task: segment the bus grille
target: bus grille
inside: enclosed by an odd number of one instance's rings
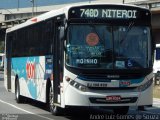
[[[89,99],[91,103],[100,104],[115,104],[128,103],[135,103],[137,101],[138,97],[133,97],[123,98],[122,97],[120,101],[107,101],[106,98],[102,98],[90,97]]]

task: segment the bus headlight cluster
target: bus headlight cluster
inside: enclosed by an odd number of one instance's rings
[[[154,80],[150,80],[148,81],[144,84],[140,86],[135,89],[136,92],[144,91],[149,87],[152,85],[153,81]]]
[[[74,80],[73,80],[68,77],[66,77],[66,81],[69,82],[70,85],[81,91],[86,92],[87,91],[87,87],[79,83]]]

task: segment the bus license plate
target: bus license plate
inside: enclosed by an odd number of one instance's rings
[[[106,101],[120,101],[121,100],[121,96],[106,96]]]

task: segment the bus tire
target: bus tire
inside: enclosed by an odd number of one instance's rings
[[[49,96],[49,93],[51,84],[50,79],[47,79],[46,90],[46,110],[49,111],[50,111]]]
[[[129,107],[130,106],[125,106],[123,107],[118,107],[113,109],[114,114],[119,114],[124,115],[128,113]]]
[[[17,103],[22,103],[23,100],[21,94],[20,96],[20,91],[19,80],[17,78],[15,81],[15,98]]]
[[[48,104],[49,102],[49,109],[52,114],[56,116],[62,115],[61,114],[61,110],[63,109],[55,105],[54,104],[54,96],[53,92],[54,94],[52,87],[52,85],[50,85],[49,90],[48,97],[49,97],[48,101],[49,99]]]

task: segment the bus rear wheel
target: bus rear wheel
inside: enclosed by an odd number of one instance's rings
[[[16,79],[15,86],[15,95],[16,101],[17,103],[21,103],[23,100],[21,95],[20,94],[20,88],[18,79]]]

